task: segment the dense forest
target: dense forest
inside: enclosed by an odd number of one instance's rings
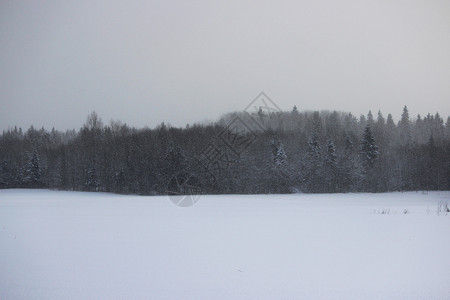
[[[3,132],[0,138],[0,188],[44,188],[68,190],[99,191],[153,195],[171,192],[232,193],[287,193],[294,192],[317,193],[406,191],[411,190],[450,190],[450,116],[445,122],[439,114],[410,118],[406,105],[397,125],[390,114],[385,118],[380,111],[375,117],[371,112],[358,118],[349,113],[324,111],[320,112],[299,112],[295,106],[290,112],[229,113],[216,122],[208,125],[188,125],[184,128],[176,128],[163,124],[155,128],[134,129],[116,120],[105,126],[96,112],[91,113],[80,130],[61,131],[30,128],[24,132],[16,127]]]

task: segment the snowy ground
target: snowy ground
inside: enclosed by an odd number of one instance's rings
[[[447,201],[450,205],[450,192],[371,194],[305,195],[202,196],[197,205],[187,208],[176,207],[165,197],[122,196],[109,194],[34,190],[0,190],[0,299],[303,299],[450,299],[450,215],[437,215],[438,202]]]

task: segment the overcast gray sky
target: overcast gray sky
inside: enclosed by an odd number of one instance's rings
[[[202,0],[178,1],[100,1],[96,0],[60,1],[32,1],[0,0],[0,130],[14,124],[26,128],[30,126],[62,129],[79,128],[93,109],[108,123],[112,118],[137,127],[157,125],[163,121],[179,126],[208,119],[213,120],[225,112],[241,110],[261,91],[265,91],[282,109],[289,110],[296,104],[300,110],[334,110],[349,111],[357,115],[380,109],[384,114],[391,113],[397,120],[404,105],[408,105],[411,115],[439,112],[445,119],[450,113],[450,0],[391,0],[369,1],[362,0],[270,1],[206,1]]]

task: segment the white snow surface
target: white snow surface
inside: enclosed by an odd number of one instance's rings
[[[202,196],[196,205],[186,208],[177,207],[165,196],[126,196],[113,194],[36,190],[0,190],[0,299],[409,299],[450,299],[450,215],[436,213],[440,201],[450,202],[450,192],[421,192],[370,194],[350,194],[232,195]]]

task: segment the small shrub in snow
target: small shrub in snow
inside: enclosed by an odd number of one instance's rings
[[[376,213],[381,214],[390,214],[390,209],[384,208],[380,208],[382,209],[378,209],[376,212]]]
[[[439,203],[437,210],[437,214],[440,215],[447,215],[450,211],[450,207],[449,209],[448,203],[447,201],[441,200]]]

